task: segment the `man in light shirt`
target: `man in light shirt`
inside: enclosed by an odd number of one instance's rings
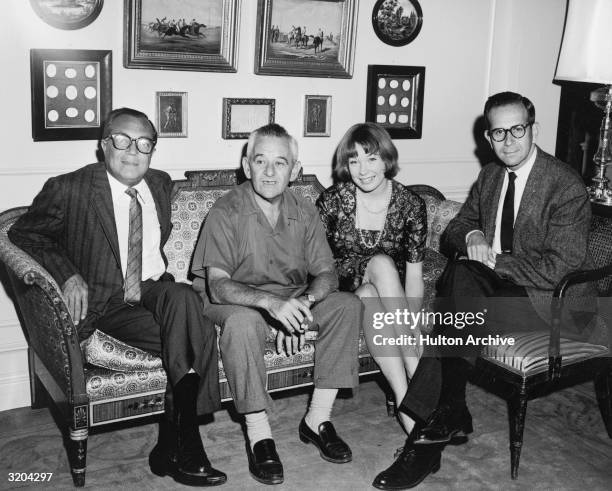
[[[511,332],[547,329],[550,318],[550,303],[555,286],[570,271],[587,267],[590,261],[587,246],[591,217],[590,205],[582,178],[569,166],[543,151],[536,144],[539,128],[535,118],[535,108],[529,99],[511,91],[492,95],[485,104],[484,116],[487,127],[485,134],[498,160],[484,167],[459,213],[449,224],[442,238],[442,250],[458,253],[464,259],[450,260],[438,283],[439,312],[457,314],[484,312],[485,324],[474,323],[471,327],[456,322],[450,326],[436,326],[435,334],[463,340],[461,349],[453,345],[439,348],[438,355],[424,354],[399,409],[413,415],[421,416],[402,453],[390,468],[383,472],[377,486],[382,489],[406,489],[420,483],[429,473],[437,471],[444,445],[465,443],[473,428],[465,397],[468,363],[465,359],[479,356],[480,345],[465,345],[469,335],[478,338]],[[592,287],[585,285],[568,294],[581,298],[578,307],[588,313],[593,311],[581,301],[593,297]],[[426,418],[422,402],[431,400],[439,394],[438,407]],[[568,336],[583,337],[589,333],[576,323]]]
[[[188,285],[178,284],[166,270],[166,259],[162,249],[173,228],[170,219],[172,182],[167,173],[149,167],[157,140],[157,131],[144,113],[128,108],[113,110],[106,118],[100,143],[105,160],[49,180],[34,200],[29,209],[9,231],[10,239],[29,253],[47,269],[60,286],[81,341],[98,329],[130,345],[161,356],[168,376],[166,399],[166,416],[160,425],[160,438],[150,457],[151,470],[158,475],[169,474],[180,483],[205,486],[225,483],[226,475],[212,467],[203,448],[197,421],[197,414],[214,412],[219,406],[216,333],[204,320],[200,298]]]

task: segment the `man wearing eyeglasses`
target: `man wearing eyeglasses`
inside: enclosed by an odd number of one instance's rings
[[[484,167],[459,213],[449,224],[442,239],[442,249],[457,253],[465,259],[450,260],[438,283],[438,309],[442,314],[464,315],[468,313],[484,315],[484,323],[457,323],[452,326],[436,326],[434,334],[461,340],[432,353],[427,347],[399,409],[417,417],[417,425],[398,459],[379,476],[376,486],[382,489],[406,489],[414,486],[439,468],[441,452],[446,444],[462,444],[473,430],[472,418],[467,408],[465,394],[469,359],[477,357],[482,346],[473,341],[492,335],[549,328],[551,294],[558,282],[570,271],[588,266],[587,242],[591,218],[591,209],[583,181],[572,168],[540,149],[536,144],[538,124],[535,120],[535,108],[529,99],[511,91],[492,95],[485,104],[484,115],[487,127],[485,134],[498,160]],[[585,314],[593,310],[582,301],[593,296],[589,286],[573,290],[572,295],[580,298]],[[566,334],[572,337],[585,337],[582,326],[574,325],[575,331]],[[437,408],[430,405],[438,399]]]
[[[167,173],[149,167],[156,144],[157,132],[145,114],[129,108],[120,108],[109,113],[104,124],[100,145],[105,160],[48,180],[29,209],[9,231],[9,238],[38,260],[51,274],[60,286],[81,341],[98,329],[130,345],[161,356],[168,376],[166,399],[166,416],[160,424],[160,438],[149,459],[151,470],[158,475],[170,475],[177,481],[185,484],[205,486],[225,483],[226,475],[212,467],[204,450],[197,421],[197,414],[214,412],[219,406],[216,333],[204,320],[200,297],[187,285],[175,283],[167,271],[163,247],[171,232],[170,209],[171,180]]]

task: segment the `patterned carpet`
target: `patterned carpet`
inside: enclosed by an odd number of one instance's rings
[[[606,434],[590,383],[529,402],[527,422],[518,480],[510,480],[507,413],[504,401],[471,385],[468,390],[468,402],[474,417],[475,433],[466,445],[447,448],[443,454],[441,470],[424,481],[418,488],[425,490],[521,490],[544,489],[567,490],[606,490],[612,488],[612,442]],[[313,446],[301,444],[297,436],[297,425],[306,407],[309,391],[296,392],[277,398],[272,421],[277,446],[285,468],[285,483],[274,488],[278,490],[368,490],[375,475],[391,463],[395,449],[403,444],[403,438],[397,423],[386,415],[383,394],[375,381],[366,381],[353,396],[337,401],[334,413],[336,428],[353,449],[354,459],[350,464],[338,465],[322,461]],[[71,489],[72,483],[60,433],[49,411],[21,408],[0,413],[0,489]],[[137,425],[93,433],[89,439],[86,489],[189,489],[167,478],[156,477],[148,470],[147,457],[156,440],[157,426],[151,420]],[[241,426],[227,409],[215,414],[214,421],[201,425],[201,431],[212,464],[228,474],[228,483],[218,489],[230,490],[263,489],[267,487],[252,480],[248,472]],[[50,483],[9,483],[9,472],[54,472]]]

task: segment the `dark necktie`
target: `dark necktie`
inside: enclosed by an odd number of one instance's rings
[[[138,193],[135,189],[130,187],[125,192],[131,199],[129,213],[128,251],[126,273],[124,287],[124,302],[131,304],[135,304],[139,302],[141,297],[141,289],[140,284],[142,276],[142,240],[143,236],[142,221],[142,209],[138,199]]]
[[[516,178],[516,174],[513,172],[509,172],[508,175],[509,178],[508,185],[503,205],[501,223],[501,229],[500,240],[502,253],[512,253],[514,218],[514,201],[515,187],[514,182]]]

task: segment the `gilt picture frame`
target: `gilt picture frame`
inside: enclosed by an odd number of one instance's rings
[[[332,97],[329,95],[305,95],[304,108],[304,128],[303,137],[329,137],[331,133],[331,107]]]
[[[230,72],[237,72],[237,55],[240,0],[204,0],[183,2],[160,0],[124,0],[124,64],[125,68],[172,70]]]
[[[357,21],[358,0],[258,0],[255,64],[255,74],[263,75],[345,78],[352,78]]]
[[[187,92],[156,92],[156,125],[158,134],[158,138],[184,138],[188,136],[187,126],[188,122],[188,115]]]
[[[227,139],[248,139],[251,132],[261,126],[275,122],[275,99],[237,98],[223,98],[223,113],[222,138]]]

